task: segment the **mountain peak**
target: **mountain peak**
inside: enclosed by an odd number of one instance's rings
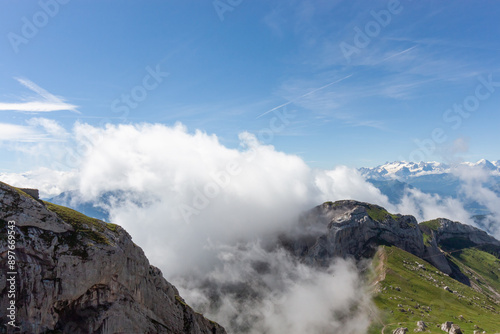
[[[500,242],[480,229],[464,224],[441,218],[419,224],[413,216],[389,213],[385,208],[373,204],[351,200],[340,201],[323,203],[302,216],[299,224],[303,227],[298,237],[288,238],[285,243],[295,254],[305,258],[307,262],[327,265],[334,257],[352,257],[357,258],[372,257],[380,245],[393,245],[420,258],[424,258],[446,274],[453,274],[452,266],[438,247],[441,244],[448,244],[458,240],[460,245],[475,246],[489,245],[500,248]]]
[[[417,177],[429,175],[433,175],[448,174],[452,172],[451,166],[447,164],[434,161],[426,162],[417,162],[395,161],[374,167],[362,168],[358,169],[366,178],[377,180],[384,180],[391,179],[404,180]],[[474,167],[481,167],[495,172],[496,173],[500,173],[500,165],[499,160],[493,163],[485,159],[482,159],[475,163],[469,162],[462,162],[457,166]]]

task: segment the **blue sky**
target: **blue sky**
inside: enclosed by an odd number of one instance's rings
[[[40,150],[47,150],[52,145],[73,145],[72,132],[75,123],[87,123],[98,128],[107,123],[159,123],[169,126],[181,121],[191,133],[198,129],[217,136],[222,144],[231,148],[239,146],[238,134],[244,131],[256,134],[261,141],[289,154],[297,154],[312,167],[327,168],[340,164],[354,167],[371,166],[394,160],[498,160],[500,87],[500,27],[498,23],[499,3],[495,1],[472,2],[468,1],[261,1],[257,0],[183,1],[64,1],[48,0],[24,2],[9,0],[0,5],[0,171],[18,172],[48,165],[46,160],[34,158]]]

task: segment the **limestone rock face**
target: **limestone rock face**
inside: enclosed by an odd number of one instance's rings
[[[454,273],[440,247],[448,243],[452,246],[461,246],[465,247],[487,245],[500,247],[500,242],[478,228],[441,218],[437,219],[433,230],[426,225],[418,224],[413,216],[388,213],[385,209],[379,206],[352,200],[345,200],[334,202],[327,202],[314,208],[302,216],[295,230],[282,237],[281,241],[283,245],[298,257],[311,264],[328,265],[333,257],[371,258],[379,245],[393,245],[427,261],[443,272],[449,275]],[[427,237],[424,243],[424,233]]]
[[[453,272],[445,256],[439,248],[437,242],[437,238],[432,238],[432,239],[427,246],[426,244],[424,258],[432,264],[437,268],[443,272],[449,275]]]
[[[469,225],[468,225],[442,218],[437,219],[439,226],[435,233],[435,237],[438,243],[454,242],[456,243],[457,241],[475,246],[488,245],[500,246],[500,241],[489,235],[484,231]]]
[[[408,332],[408,328],[402,327],[398,328],[393,331],[393,334],[406,334]]]
[[[493,237],[487,234],[486,232],[472,226],[442,218],[439,218],[434,221],[435,225],[432,229],[422,224],[419,225],[423,233],[430,234],[431,238],[426,245],[424,258],[434,265],[436,268],[449,275],[453,273],[453,271],[444,255],[437,245],[447,245],[452,248],[456,246],[466,247],[487,245],[491,246],[500,247],[500,242]]]
[[[16,324],[20,327],[22,333],[43,333],[49,331],[65,333],[162,333],[219,334],[226,333],[222,327],[192,310],[179,295],[178,290],[164,279],[160,270],[150,265],[141,248],[133,243],[129,234],[118,226],[91,219],[79,221],[80,216],[76,212],[68,211],[66,217],[63,211],[55,213],[53,207],[0,182],[0,266],[7,269],[7,241],[6,234],[8,221],[16,221],[16,234],[17,296],[16,300],[17,312]],[[0,273],[0,309],[5,310],[10,302],[7,296],[6,273],[3,269]]]
[[[316,262],[320,264],[328,264],[333,257],[348,257],[352,256],[357,258],[373,256],[379,244],[389,244],[394,245],[417,256],[422,257],[425,250],[422,234],[417,222],[413,216],[391,215],[384,209],[375,205],[349,200],[333,202],[327,202],[315,208],[302,217],[300,230],[305,232],[284,239],[284,243],[295,255],[305,258],[307,262]]]

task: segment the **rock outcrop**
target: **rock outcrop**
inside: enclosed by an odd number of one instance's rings
[[[452,322],[447,321],[441,325],[441,330],[442,330],[450,334],[463,334],[463,333],[460,327]]]
[[[417,324],[417,328],[414,329],[415,332],[425,332],[428,326],[426,325],[424,321],[418,321]]]
[[[453,322],[450,322],[448,321],[444,323],[441,326],[441,330],[446,332],[450,332],[448,331],[450,330],[452,325],[453,325]]]
[[[328,202],[316,207],[301,218],[298,230],[302,231],[282,238],[284,245],[296,255],[302,257],[307,262],[328,265],[333,257],[353,257],[357,258],[372,257],[375,253],[379,245],[384,244],[394,245],[422,258],[425,250],[422,234],[415,217],[406,215],[392,215],[380,206],[349,200],[333,202]]]
[[[489,235],[484,231],[472,226],[453,221],[443,218],[439,218],[433,221],[432,232],[433,239],[435,239],[438,244],[447,246],[448,244],[450,248],[459,247],[490,245],[500,247],[500,241]]]
[[[433,221],[418,224],[415,218],[409,215],[391,214],[381,207],[376,205],[350,200],[345,200],[334,202],[327,202],[314,208],[302,216],[295,231],[289,233],[281,238],[282,244],[294,254],[306,262],[311,264],[328,265],[333,258],[338,257],[371,258],[376,251],[379,245],[393,245],[427,261],[443,272],[459,280],[458,273],[452,267],[440,247],[446,246],[462,248],[476,246],[500,247],[500,242],[483,231],[472,226],[440,218]]]
[[[16,325],[20,326],[20,333],[111,333],[162,333],[219,334],[226,333],[222,327],[192,310],[179,295],[178,290],[163,278],[161,271],[150,264],[141,249],[133,243],[129,234],[119,226],[89,218],[75,211],[43,202],[16,188],[0,183],[0,262],[1,268],[7,268],[7,242],[6,233],[9,220],[15,222],[16,290]],[[5,311],[9,302],[6,272],[2,270],[0,276],[0,308]]]
[[[425,246],[425,253],[423,258],[445,273],[452,276],[461,276],[450,265],[440,248],[444,248],[448,250],[470,247],[480,247],[484,246],[498,248],[500,249],[500,242],[493,237],[489,235],[484,231],[469,225],[443,218],[440,218],[419,224],[419,226],[425,236],[424,240]],[[460,280],[465,284],[468,283],[459,277],[454,277]]]

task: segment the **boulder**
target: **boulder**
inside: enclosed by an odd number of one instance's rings
[[[450,330],[453,324],[453,322],[450,322],[448,321],[444,323],[441,326],[441,330],[442,330],[448,333]]]
[[[427,325],[422,321],[418,321],[417,324],[417,328],[413,331],[418,332],[422,332],[426,331]]]
[[[452,324],[450,330],[449,329],[449,334],[463,334],[462,330],[461,329],[458,325],[454,324]]]

